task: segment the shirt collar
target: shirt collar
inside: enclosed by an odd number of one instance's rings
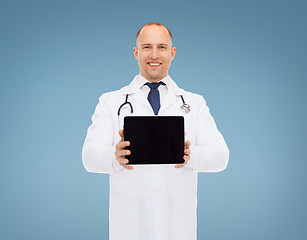
[[[139,75],[141,74],[137,75],[136,80],[136,87],[139,89],[143,87],[145,83],[146,84],[147,82],[151,82],[149,81],[141,75]],[[165,83],[167,88],[169,88],[170,82],[169,78],[170,78],[168,74],[167,76],[159,81],[158,82],[162,81],[163,82]]]
[[[131,82],[129,86],[126,86],[124,87],[120,90],[122,94],[132,94],[139,90],[141,90],[141,88],[148,80],[143,77],[139,74],[140,75],[136,75],[132,82]],[[166,77],[161,80],[162,81],[166,84],[167,88],[176,95],[182,95],[184,94],[184,90],[179,88],[169,75],[166,76]]]

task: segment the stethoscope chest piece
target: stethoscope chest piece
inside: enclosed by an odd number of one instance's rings
[[[188,104],[184,103],[180,108],[184,111],[182,112],[189,113],[190,111],[190,106]]]

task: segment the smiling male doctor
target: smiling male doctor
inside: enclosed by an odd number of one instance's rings
[[[103,94],[100,98],[87,133],[82,153],[83,163],[87,171],[92,172],[110,174],[110,208],[109,219],[110,223],[109,236],[111,240],[195,240],[197,236],[197,180],[198,172],[216,172],[224,170],[228,164],[229,152],[226,144],[211,115],[203,97],[180,89],[170,77],[168,71],[176,53],[176,48],[172,46],[172,36],[170,32],[165,26],[158,23],[150,23],[142,27],[137,34],[136,45],[133,50],[135,57],[138,61],[140,72],[129,85],[117,91]],[[186,139],[183,164],[171,165],[127,166],[128,160],[124,157],[131,153],[124,149],[130,143],[123,140],[122,124],[118,125],[117,110],[127,97],[133,106],[133,115],[183,116],[185,120]],[[181,110],[182,102],[181,95],[191,108],[191,112],[185,112]],[[130,109],[127,104],[121,111],[121,119],[125,115],[130,115]],[[152,96],[157,97],[153,103]]]

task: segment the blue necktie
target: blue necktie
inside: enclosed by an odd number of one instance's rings
[[[166,85],[165,83],[160,81],[161,82],[155,83],[146,83],[145,85],[149,86],[150,90],[149,95],[148,93],[148,98],[147,98],[155,114],[155,115],[159,115],[158,114],[160,107],[160,97],[158,87],[161,85]]]

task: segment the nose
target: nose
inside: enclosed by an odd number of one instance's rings
[[[151,58],[154,59],[158,59],[159,58],[159,54],[158,49],[154,47],[151,52]]]

